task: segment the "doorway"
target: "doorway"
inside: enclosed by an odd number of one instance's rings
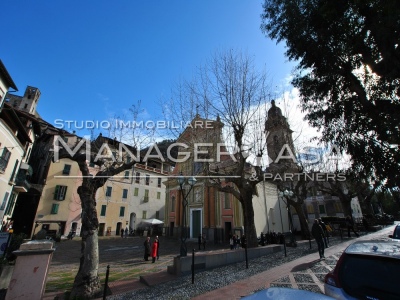
[[[121,231],[122,223],[123,222],[118,222],[116,228],[116,235],[120,235],[121,232],[119,231]]]
[[[105,223],[100,223],[99,226],[99,230],[98,235],[100,236],[104,236],[105,227]]]
[[[202,234],[202,210],[200,209],[192,209],[191,212],[191,217],[190,236],[191,238],[195,238],[198,237],[199,234]]]

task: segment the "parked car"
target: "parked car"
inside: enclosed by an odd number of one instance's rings
[[[389,235],[389,238],[396,239],[396,240],[400,240],[400,224],[397,224],[394,229],[393,234]]]
[[[393,241],[372,241],[358,241],[348,246],[339,259],[333,271],[329,272],[325,277],[324,284],[325,294],[336,299],[371,299],[378,300],[383,299],[387,300],[396,299],[400,299],[400,290],[398,287],[399,280],[397,275],[400,273],[400,243]]]
[[[312,300],[334,300],[334,298],[321,294],[305,290],[294,289],[279,287],[270,287],[272,288],[265,289],[257,292],[251,295],[240,298],[243,300],[299,300],[303,299]]]

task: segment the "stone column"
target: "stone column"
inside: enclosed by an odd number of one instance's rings
[[[45,289],[48,271],[54,250],[52,242],[45,240],[33,240],[35,241],[30,241],[21,245],[19,250],[13,252],[17,257],[12,277],[6,295],[6,300],[16,299],[21,300],[25,299],[29,300],[36,299],[42,299]]]

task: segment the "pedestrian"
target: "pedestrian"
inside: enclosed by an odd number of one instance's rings
[[[346,218],[346,224],[348,233],[348,237],[351,237],[350,232],[351,231],[353,231],[357,238],[358,236],[359,238],[359,234],[355,231],[354,226],[354,222],[351,216],[349,214]]]
[[[239,235],[236,235],[235,244],[235,249],[239,249],[240,245],[240,240]]]
[[[203,251],[204,249],[205,251],[206,243],[206,237],[205,233],[203,233],[202,238]]]
[[[246,248],[247,242],[245,235],[243,234],[240,240],[241,246],[242,248]]]
[[[124,230],[122,227],[120,231],[121,238],[125,237],[124,236]]]
[[[158,251],[158,239],[156,238],[153,242],[151,250],[152,263],[154,263],[157,257]]]
[[[199,235],[197,239],[197,243],[199,244],[199,251],[201,249],[202,237],[200,232]]]
[[[234,237],[232,234],[229,241],[230,245],[230,249],[233,250],[234,248]]]
[[[129,231],[128,224],[125,229],[125,238],[127,238],[129,233]]]
[[[159,260],[159,253],[160,245],[160,241],[158,236],[156,236],[157,244],[157,260]]]
[[[144,243],[144,259],[145,261],[149,261],[150,251],[150,237],[147,237]]]
[[[198,239],[198,250],[201,250],[202,238],[201,232],[200,234],[199,232]]]
[[[324,238],[323,238],[325,246],[325,248],[326,248],[330,247],[328,246],[329,242],[329,235],[326,225],[322,220],[320,217],[318,220],[319,224],[323,230],[324,234]]]
[[[324,254],[324,244],[323,239],[324,235],[322,227],[319,224],[318,219],[315,219],[311,230],[312,235],[315,239],[317,243],[320,259],[325,259]]]

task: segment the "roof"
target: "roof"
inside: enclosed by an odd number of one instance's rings
[[[346,248],[345,252],[346,254],[363,255],[378,256],[395,258],[400,260],[400,242],[396,241],[371,240],[370,240],[368,241],[358,241],[352,244]]]
[[[10,75],[5,67],[3,63],[0,58],[0,74],[4,81],[12,88],[17,91],[18,91],[18,89],[15,84]]]

